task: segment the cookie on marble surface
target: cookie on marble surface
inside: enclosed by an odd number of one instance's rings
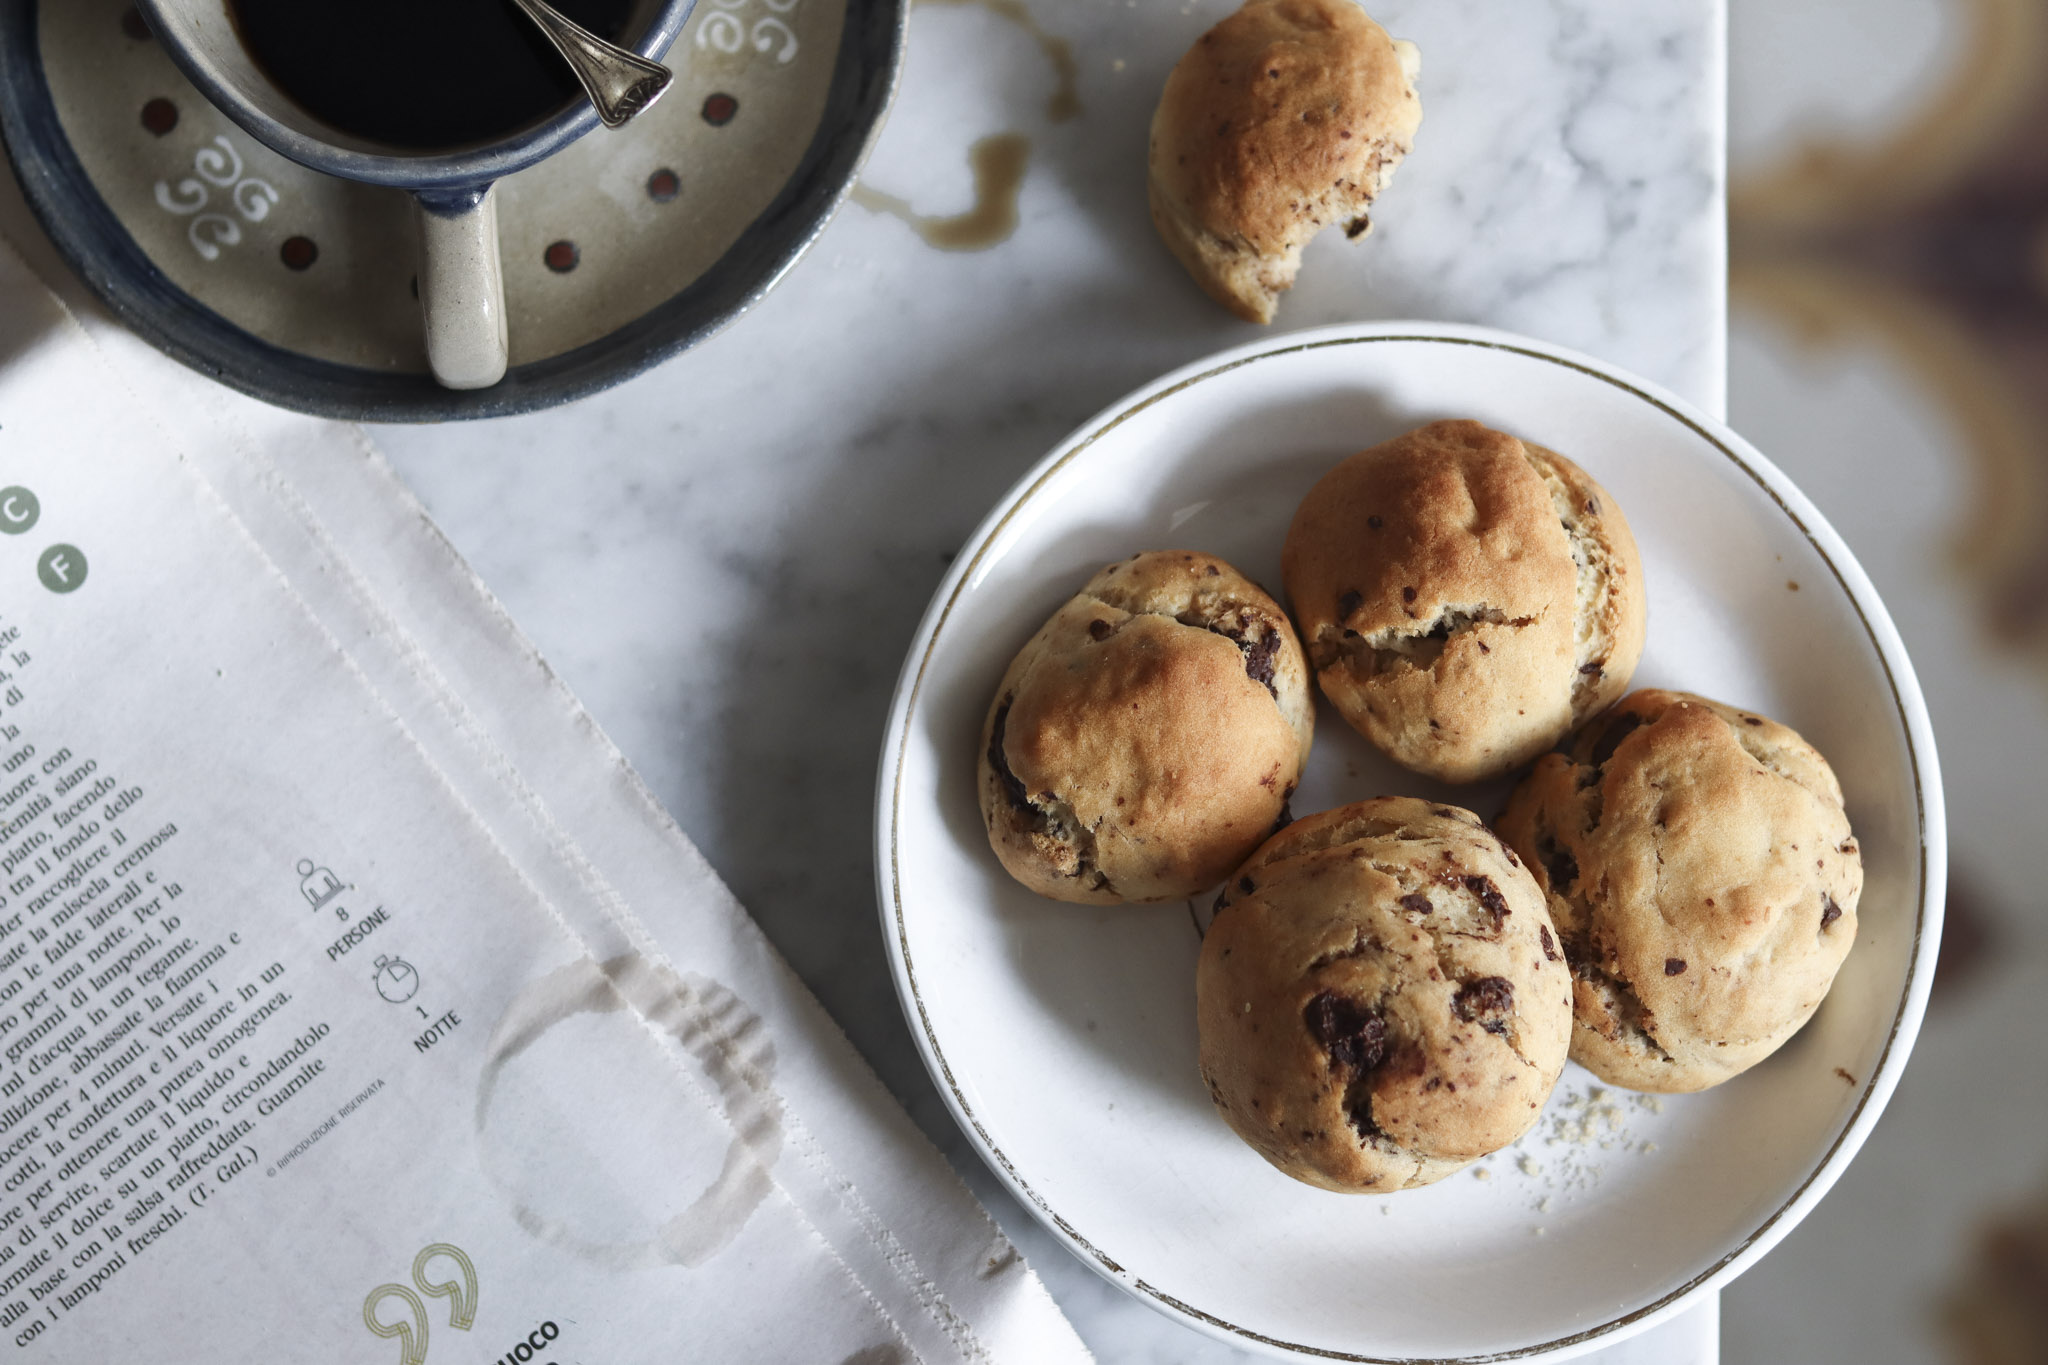
[[[1620,508],[1599,484],[1564,456],[1466,419],[1434,422],[1350,457],[1328,472],[1306,495],[1290,526],[1282,559],[1287,594],[1322,689],[1349,723],[1395,761],[1417,772],[1457,783],[1497,776],[1533,758],[1625,691],[1641,654],[1647,602],[1637,547]]]
[[[1537,883],[1510,850],[1472,812],[1405,797],[1382,797],[1298,820],[1265,843],[1232,877],[1204,939],[1196,976],[1200,1069],[1211,1096],[1228,1125],[1272,1164],[1295,1179],[1339,1192],[1382,1192],[1429,1184],[1516,1140],[1534,1124],[1565,1063],[1571,1023],[1571,983]]]
[[[1607,1081],[1639,1090],[1682,1092],[1709,1088],[1758,1063],[1790,1038],[1820,1006],[1855,938],[1863,869],[1836,778],[1825,759],[1794,731],[1759,715],[1679,692],[1643,689],[1578,732],[1567,753],[1546,755],[1512,795],[1499,828],[1541,882],[1573,972],[1575,1012],[1571,1057]]]
[[[1058,900],[1086,903],[1143,902],[1185,897],[1216,885],[1276,827],[1302,774],[1312,739],[1313,709],[1303,652],[1283,611],[1265,591],[1215,556],[1189,551],[1154,551],[1107,567],[1052,616],[1011,662],[992,701],[981,738],[977,789],[991,844],[1004,867],[1025,886]]]
[[[1327,226],[1339,225],[1354,239],[1371,229],[1367,210],[1411,147],[1422,113],[1413,84],[1420,62],[1413,44],[1395,42],[1351,0],[1252,0],[1204,34],[1170,73],[1151,125],[1148,190],[1154,224],[1168,247],[1210,295],[1249,322],[1271,322],[1279,294],[1292,286],[1305,244]]]

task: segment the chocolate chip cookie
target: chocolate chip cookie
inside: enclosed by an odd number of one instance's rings
[[[1200,1068],[1224,1121],[1271,1163],[1295,1179],[1340,1192],[1386,1192],[1430,1183],[1517,1139],[1535,1122],[1564,1065],[1571,1025],[1570,980],[1538,886],[1518,858],[1469,811],[1403,797],[1383,797],[1298,820],[1263,845],[1230,879],[1202,946],[1197,979]]]
[[[1637,547],[1619,506],[1599,484],[1561,455],[1471,421],[1438,421],[1352,456],[1323,476],[1300,505],[1287,536],[1282,565],[1286,589],[1323,691],[1350,724],[1395,761],[1415,771],[1457,783],[1497,776],[1535,757],[1625,691],[1643,648],[1646,601]]]
[[[1156,551],[1107,567],[1047,621],[1012,661],[991,703],[979,746],[978,795],[992,847],[1005,868],[1022,884],[1054,899],[1086,903],[1143,902],[1187,897],[1217,884],[1279,824],[1308,756],[1314,719],[1304,656],[1286,615],[1268,594],[1218,557],[1192,551]]]
[[[1413,44],[1395,42],[1351,0],[1252,0],[1204,34],[1170,74],[1151,125],[1148,189],[1153,222],[1167,246],[1209,294],[1248,322],[1271,322],[1280,293],[1292,287],[1305,243],[1331,225],[1357,240],[1372,228],[1367,211],[1412,146],[1422,111],[1413,83],[1420,61]]]
[[[1824,998],[1855,938],[1863,871],[1837,779],[1823,757],[1792,730],[1757,714],[1677,691],[1643,690],[1631,695],[1575,735],[1567,753],[1546,755],[1513,794],[1499,828],[1541,882],[1573,972],[1574,1016],[1571,1057],[1607,1081],[1644,1091],[1696,1091],[1726,1080],[1771,1054],[1803,1025]]]

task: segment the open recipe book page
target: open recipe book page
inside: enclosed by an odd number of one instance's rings
[[[189,375],[96,343],[0,245],[0,1337],[20,1358],[83,1362],[146,1348],[163,1357],[346,1361],[690,1359],[843,1363],[1087,1359],[1042,1287],[603,738],[350,428],[292,418],[274,431],[236,425]]]

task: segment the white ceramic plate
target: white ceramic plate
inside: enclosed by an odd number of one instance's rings
[[[909,1024],[943,1096],[994,1170],[1078,1255],[1136,1296],[1223,1339],[1284,1354],[1349,1361],[1530,1360],[1571,1356],[1655,1324],[1751,1265],[1806,1214],[1841,1174],[1889,1097],[1919,1025],[1937,946],[1945,863],[1942,801],[1929,723],[1902,645],[1867,578],[1806,498],[1742,439],[1670,394],[1585,357],[1504,333],[1431,324],[1389,324],[1308,331],[1231,351],[1168,376],[1114,405],[1061,444],[1007,495],[969,541],[927,612],[898,684],[879,779],[877,828],[880,911]],[[1424,421],[1471,416],[1568,454],[1625,506],[1641,547],[1650,602],[1648,645],[1634,685],[1678,687],[1762,711],[1799,729],[1836,767],[1866,864],[1858,942],[1810,1026],[1762,1066],[1713,1091],[1654,1102],[1607,1089],[1570,1067],[1539,1127],[1515,1147],[1435,1186],[1384,1197],[1333,1196],[1284,1178],[1224,1128],[1197,1078],[1192,979],[1206,903],[1084,909],[1039,899],[1011,882],[990,853],[976,803],[975,760],[980,724],[1002,669],[1035,628],[1098,567],[1142,549],[1186,547],[1216,552],[1276,590],[1281,539],[1300,496],[1337,459]],[[1381,793],[1416,793],[1496,815],[1508,784],[1445,788],[1386,763],[1324,705],[1297,815]]]

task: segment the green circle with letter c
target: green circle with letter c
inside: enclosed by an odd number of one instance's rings
[[[84,583],[87,575],[87,561],[83,553],[74,546],[56,543],[45,550],[37,561],[37,571],[39,579],[45,587],[54,593],[64,594],[73,591]]]
[[[39,499],[28,489],[18,485],[0,488],[0,533],[15,535],[23,534],[32,528],[39,519],[40,511]]]

